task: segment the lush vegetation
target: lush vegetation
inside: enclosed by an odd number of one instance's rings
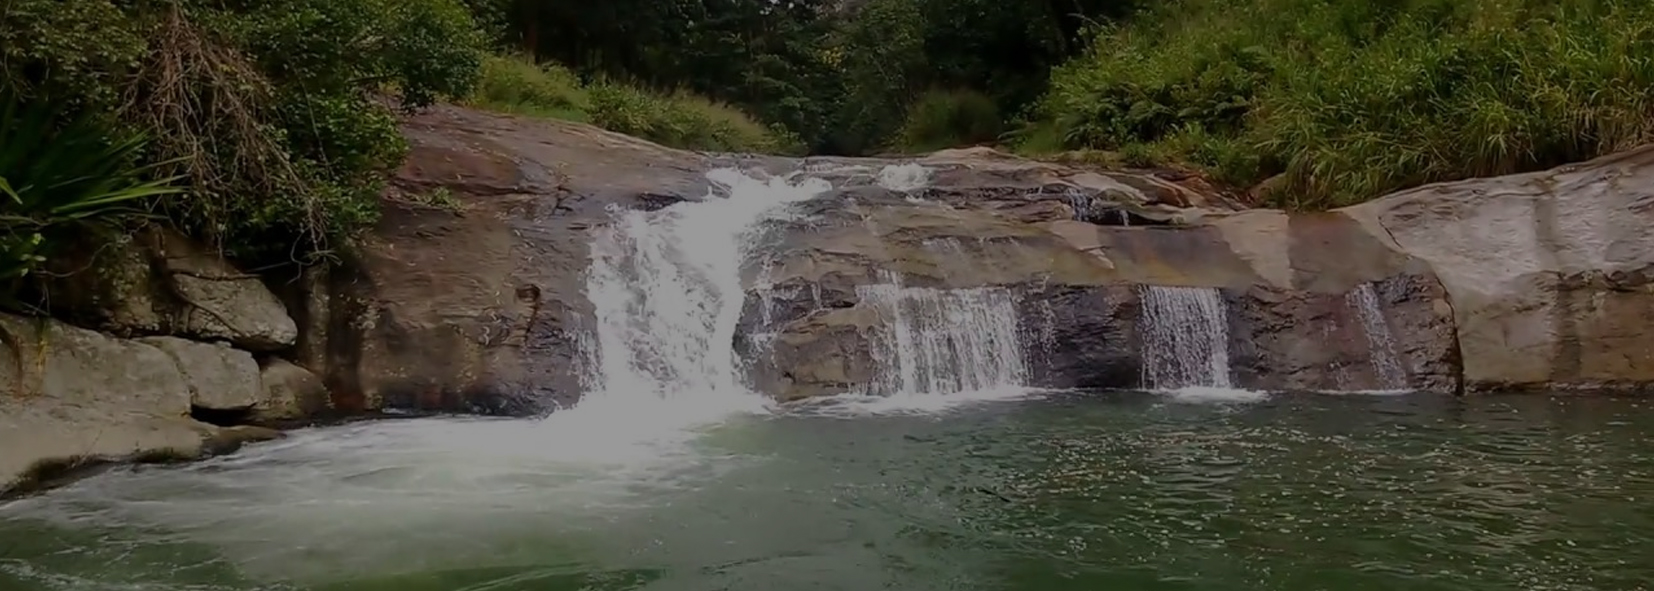
[[[1437,181],[1538,169],[1587,158],[1654,140],[1654,4],[1605,0],[1179,0],[1100,31],[1088,52],[1054,71],[1050,92],[1038,104],[1039,124],[1025,133],[1026,143],[1033,148],[1105,148],[1142,162],[1187,162],[1207,169],[1222,179],[1245,187],[1271,177],[1269,201],[1290,207],[1321,208],[1361,201],[1397,189]]]
[[[470,93],[487,43],[465,6],[453,0],[6,0],[0,6],[0,88],[22,116],[0,120],[0,137],[29,139],[8,145],[0,165],[9,198],[0,202],[0,244],[7,277],[26,275],[55,248],[51,230],[66,232],[89,223],[120,221],[133,209],[214,242],[243,259],[265,262],[318,254],[373,220],[386,172],[398,165],[406,150],[389,103],[411,108]]]
[[[679,147],[717,151],[860,154],[994,143],[1031,153],[1087,151],[1129,164],[1194,167],[1234,186],[1265,188],[1269,203],[1298,208],[1333,207],[1432,181],[1537,169],[1623,149],[1654,138],[1654,4],[1622,0],[880,0],[156,0],[0,0],[0,175],[0,282],[26,276],[51,255],[55,243],[90,224],[150,218],[214,242],[253,266],[316,257],[374,221],[387,174],[406,154],[396,112],[448,100],[532,116],[582,121]]]
[[[601,80],[585,83],[567,67],[554,63],[538,63],[524,56],[499,56],[484,61],[482,80],[470,102],[476,106],[501,111],[588,123],[674,147],[711,151],[752,153],[801,154],[806,150],[797,136],[778,124],[763,124],[738,109],[687,91],[657,92],[622,83]]]

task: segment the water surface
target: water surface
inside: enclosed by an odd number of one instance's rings
[[[750,413],[639,439],[581,422],[425,419],[312,430],[194,466],[120,469],[0,508],[0,590],[480,591],[796,589],[1145,590],[1595,590],[1645,588],[1654,577],[1654,403],[1628,398],[1281,395],[1247,399],[1117,392],[1068,394],[921,409],[911,404],[830,403],[782,414]]]

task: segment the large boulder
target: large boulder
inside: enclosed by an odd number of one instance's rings
[[[51,260],[46,282],[39,287],[41,300],[55,315],[83,326],[121,336],[165,335],[226,342],[250,351],[277,351],[294,345],[298,330],[280,300],[254,275],[241,272],[213,251],[173,231],[151,227],[134,234],[90,235]]]
[[[259,366],[251,354],[220,343],[205,343],[170,337],[149,337],[139,341],[160,350],[170,358],[183,377],[190,396],[189,403],[192,408],[214,411],[249,411],[264,400],[265,391],[261,382]]]
[[[0,494],[30,478],[108,460],[196,458],[211,450],[222,450],[259,433],[229,432],[191,419],[192,397],[215,376],[233,376],[240,365],[226,356],[186,356],[193,360],[187,374],[167,351],[146,342],[117,338],[54,321],[0,314]]]
[[[268,358],[260,365],[258,380],[264,389],[262,399],[251,409],[250,422],[261,424],[283,424],[317,417],[331,411],[331,401],[325,385],[319,376],[304,368],[280,358]]]
[[[1654,334],[1641,323],[1654,312],[1654,186],[1654,150],[1653,146],[1548,171],[1424,186],[1346,209],[1341,212],[1383,230],[1373,234],[1428,264],[1449,296],[1467,388],[1474,390],[1521,388],[1644,388],[1654,381]]]

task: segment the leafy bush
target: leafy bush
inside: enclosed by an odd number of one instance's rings
[[[1421,183],[1539,169],[1623,149],[1654,138],[1654,6],[1591,0],[1405,0],[1377,3],[1354,0],[1178,0],[1125,25],[1100,30],[1089,52],[1054,71],[1051,90],[1038,105],[1039,124],[1027,137],[1050,142],[1056,129],[1059,147],[1107,149],[1203,166],[1228,181],[1246,184],[1284,173],[1273,203],[1293,208],[1321,208],[1349,204]]]
[[[686,92],[666,94],[647,91],[633,86],[607,81],[583,85],[569,69],[555,64],[538,65],[521,56],[491,58],[484,63],[482,79],[470,100],[476,106],[507,112],[591,123],[612,131],[632,135],[674,147],[693,150],[769,153],[801,153],[803,144],[796,137],[782,128],[760,124],[738,109]]]
[[[417,109],[442,97],[468,94],[477,80],[484,39],[459,0],[158,0],[144,3],[109,0],[11,0],[0,14],[0,62],[7,69],[6,84],[26,97],[48,92],[56,100],[148,136],[140,160],[163,164],[162,175],[184,174],[188,191],[162,199],[161,210],[174,225],[224,246],[234,255],[259,260],[280,259],[324,249],[372,223],[386,173],[399,164],[406,151],[389,103]]]
[[[542,117],[585,122],[590,122],[591,102],[587,92],[574,72],[557,64],[536,64],[529,58],[521,56],[491,56],[483,62],[481,79],[470,101],[479,106],[496,110]]]
[[[51,256],[53,247],[88,224],[110,221],[120,215],[141,213],[153,198],[176,194],[181,190],[171,185],[180,178],[154,178],[151,174],[156,165],[137,164],[148,138],[137,134],[113,138],[104,126],[84,116],[59,123],[63,118],[50,101],[38,99],[24,103],[11,96],[0,96],[0,282],[8,283],[27,275]]]
[[[984,94],[968,91],[930,91],[923,95],[908,110],[903,126],[898,132],[894,143],[899,150],[910,152],[922,152],[994,141],[998,139],[1003,130],[1003,124],[995,101]]]

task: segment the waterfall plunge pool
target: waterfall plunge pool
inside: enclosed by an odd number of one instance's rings
[[[825,404],[772,413],[743,413],[678,429],[580,428],[597,420],[417,419],[310,430],[192,466],[130,466],[0,506],[0,590],[449,591],[891,589],[1064,590],[1311,589],[1572,590],[1633,589],[1654,579],[1654,403],[1632,398],[1376,396],[1283,393],[1243,402],[1128,392],[1092,392],[944,406]]]

